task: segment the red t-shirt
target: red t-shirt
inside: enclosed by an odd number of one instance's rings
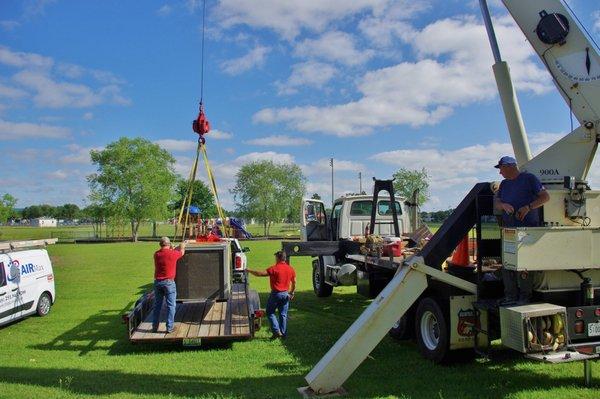
[[[168,248],[162,248],[155,252],[154,255],[155,270],[154,277],[156,280],[171,279],[175,279],[176,273],[176,266],[177,260],[181,258],[182,254],[179,250],[175,249],[175,250]]]
[[[266,270],[270,278],[270,285],[272,290],[280,292],[288,290],[291,282],[296,276],[295,270],[291,266],[285,262],[279,262]]]

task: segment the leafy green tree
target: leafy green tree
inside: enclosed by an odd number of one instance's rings
[[[255,218],[263,225],[264,235],[268,236],[270,227],[273,222],[280,221],[288,215],[299,215],[300,204],[305,191],[305,179],[300,168],[294,164],[277,164],[271,161],[258,161],[247,164],[240,168],[236,176],[236,185],[232,190],[237,208],[237,213],[249,218]]]
[[[109,213],[111,218],[128,220],[131,226],[131,236],[133,241],[137,241],[139,225],[142,220],[164,218],[168,213],[168,204],[172,198],[176,177],[173,166],[175,162],[174,158],[165,150],[143,138],[133,138],[122,137],[118,141],[108,144],[104,150],[98,151],[94,150],[90,152],[92,163],[97,166],[97,173],[92,174],[87,177],[91,190],[90,198],[93,203],[102,205]]]
[[[82,217],[88,220],[92,224],[95,238],[101,237],[102,226],[106,221],[110,212],[109,213],[108,209],[99,204],[92,204],[81,210]]]
[[[419,206],[423,205],[429,198],[429,176],[425,168],[418,170],[414,170],[402,168],[393,174],[394,182],[394,190],[407,200],[412,200],[413,193],[415,190],[419,190],[417,201]]]
[[[217,217],[217,211],[213,193],[208,186],[203,181],[197,180],[193,184],[193,191],[191,204],[197,206],[201,209],[202,215],[205,218]],[[177,216],[187,193],[189,181],[180,178],[177,183],[175,199],[170,208],[175,212]]]
[[[5,223],[11,217],[15,216],[15,212],[14,207],[16,205],[17,199],[11,195],[6,192],[0,199],[0,223]]]
[[[79,207],[75,204],[64,204],[64,205],[57,207],[55,213],[55,217],[68,220],[76,219],[79,215],[80,211]]]
[[[34,219],[43,216],[42,212],[39,206],[37,205],[32,205],[28,207],[25,207],[22,212],[23,218],[28,219]]]
[[[321,200],[322,199],[320,195],[317,193],[313,193],[313,196],[312,194],[311,199]]]

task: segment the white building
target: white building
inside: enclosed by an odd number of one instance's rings
[[[34,227],[57,227],[57,220],[53,218],[41,217],[40,218],[36,218],[31,220],[30,225]]]

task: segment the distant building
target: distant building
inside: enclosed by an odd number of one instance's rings
[[[57,220],[53,218],[41,217],[39,218],[35,218],[30,221],[30,225],[33,227],[57,227]]]

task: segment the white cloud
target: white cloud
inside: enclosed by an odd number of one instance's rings
[[[592,13],[593,25],[593,27],[592,28],[595,33],[600,34],[600,11],[597,10]]]
[[[91,112],[87,112],[83,114],[82,118],[85,120],[92,120],[94,118],[94,114]]]
[[[154,143],[159,145],[162,148],[168,151],[175,152],[181,152],[194,151],[198,145],[196,141],[187,140],[163,139],[154,141]]]
[[[15,29],[20,26],[20,23],[18,21],[12,20],[1,20],[0,22],[0,26],[3,30],[7,31],[11,31]]]
[[[0,46],[0,63],[3,64],[14,67],[23,68],[25,67],[30,68],[34,67],[39,68],[50,68],[54,63],[52,58],[39,55],[34,53],[18,52],[12,51],[4,46]]]
[[[307,39],[299,43],[295,46],[294,53],[296,56],[308,58],[318,58],[339,63],[350,66],[360,65],[368,61],[375,53],[371,50],[358,49],[353,36],[345,32],[335,31],[331,31],[324,34],[317,39]]]
[[[497,92],[490,66],[493,62],[484,27],[470,17],[439,20],[429,25],[422,30],[413,32],[409,43],[421,58],[415,62],[403,62],[396,65],[368,72],[357,82],[357,88],[362,97],[349,103],[321,107],[309,106],[286,108],[266,108],[253,115],[254,122],[265,123],[283,123],[294,129],[307,132],[320,132],[342,136],[357,136],[371,133],[374,129],[396,125],[409,125],[415,127],[434,125],[451,115],[455,108],[494,98]],[[508,17],[496,21],[496,31],[512,70],[513,79],[517,88],[541,95],[550,89],[548,74],[533,61],[535,54],[523,39],[523,35]]]
[[[26,97],[28,93],[25,91],[18,88],[13,87],[4,85],[5,84],[0,83],[0,97],[2,97],[12,99],[17,99],[21,98]]]
[[[287,94],[293,94],[297,92],[299,88],[307,87],[312,88],[323,89],[323,86],[329,82],[338,72],[336,68],[329,64],[313,61],[303,62],[292,66],[292,72],[289,78],[284,82],[276,82],[275,84],[278,90],[278,94],[282,95]]]
[[[172,11],[172,7],[170,5],[166,4],[165,4],[156,11],[157,15],[161,16],[165,16],[169,15]]]
[[[188,9],[190,12],[194,12],[201,7],[202,3],[201,0],[185,0],[185,4]],[[203,0],[205,1],[207,0]]]
[[[411,0],[400,0],[391,3],[385,11],[379,15],[370,16],[362,19],[359,23],[359,29],[375,46],[384,48],[392,45],[394,38],[401,38],[407,42],[414,30],[407,20],[422,12],[431,8],[431,1],[420,1],[416,2]]]
[[[12,122],[0,119],[0,140],[14,140],[27,139],[54,138],[60,139],[68,137],[70,134],[70,129],[63,127],[23,122]]]
[[[333,22],[353,15],[360,12],[369,11],[378,14],[384,10],[389,0],[331,0],[327,1],[311,0],[293,2],[293,1],[268,0],[262,1],[258,7],[256,3],[243,0],[221,0],[216,8],[215,14],[225,28],[243,24],[256,28],[264,28],[273,30],[288,40],[292,40],[303,30],[315,32],[321,32]]]
[[[69,107],[79,108],[95,106],[104,103],[110,103],[120,105],[129,105],[132,101],[121,93],[121,86],[126,82],[110,72],[87,68],[73,64],[61,62],[57,64],[52,58],[33,53],[15,51],[0,45],[0,63],[20,70],[12,78],[13,82],[21,86],[8,93],[13,96],[18,95],[25,98],[24,91],[18,92],[14,90],[26,89],[32,95],[33,102],[40,107],[58,108]],[[101,84],[99,87],[95,88],[83,83],[68,82],[57,78],[58,75],[72,79],[90,78]]]
[[[363,172],[367,170],[366,166],[363,164],[348,160],[334,159],[334,172],[345,172],[349,171],[352,172]],[[320,171],[322,173],[330,173],[331,169],[330,162],[330,158],[322,158],[315,162],[314,164],[310,165],[310,168],[316,171]]]
[[[254,145],[265,146],[300,146],[309,145],[313,143],[313,141],[304,138],[292,137],[284,135],[273,135],[271,136],[263,137],[245,141],[245,143]]]
[[[226,132],[216,129],[210,131],[209,132],[206,136],[207,141],[208,140],[212,139],[221,140],[228,140],[232,138],[233,138],[233,134],[228,132]]]
[[[225,61],[221,63],[221,67],[224,72],[231,75],[237,75],[256,67],[260,67],[264,65],[266,55],[272,50],[268,47],[262,46],[257,46],[245,55],[241,57]]]
[[[68,178],[69,177],[69,173],[59,169],[55,171],[46,173],[44,174],[47,178],[51,179],[64,180]]]
[[[483,145],[474,145],[449,150],[431,149],[403,149],[381,152],[368,157],[371,161],[378,162],[393,166],[395,170],[400,168],[415,169],[426,168],[430,177],[430,186],[432,198],[437,199],[426,204],[426,209],[438,209],[456,206],[472,186],[477,182],[490,181],[499,181],[503,178],[498,174],[498,170],[493,167],[501,156],[514,154],[511,144],[494,142]],[[538,154],[563,136],[565,134],[545,133],[535,133],[530,135],[530,142],[533,155]],[[599,169],[592,166],[589,180],[600,182],[600,173],[594,171]],[[598,166],[598,161],[593,164]]]
[[[13,80],[28,89],[34,92],[33,100],[36,105],[40,107],[56,108],[71,107],[77,108],[90,107],[104,103],[112,103],[122,105],[128,105],[131,101],[122,95],[119,87],[115,85],[111,85],[102,87],[96,91],[86,85],[82,84],[56,81],[47,74],[39,71],[24,70],[13,75]]]
[[[61,74],[69,78],[73,79],[77,79],[82,77],[85,73],[85,69],[78,65],[67,63],[61,63],[57,65],[57,71]]]
[[[28,18],[39,15],[43,15],[47,6],[55,2],[57,0],[30,0],[25,4],[24,18]]]
[[[67,146],[68,154],[63,156],[59,158],[59,162],[66,164],[91,164],[90,151],[92,150],[101,151],[105,147],[86,147],[75,144],[71,144]]]

